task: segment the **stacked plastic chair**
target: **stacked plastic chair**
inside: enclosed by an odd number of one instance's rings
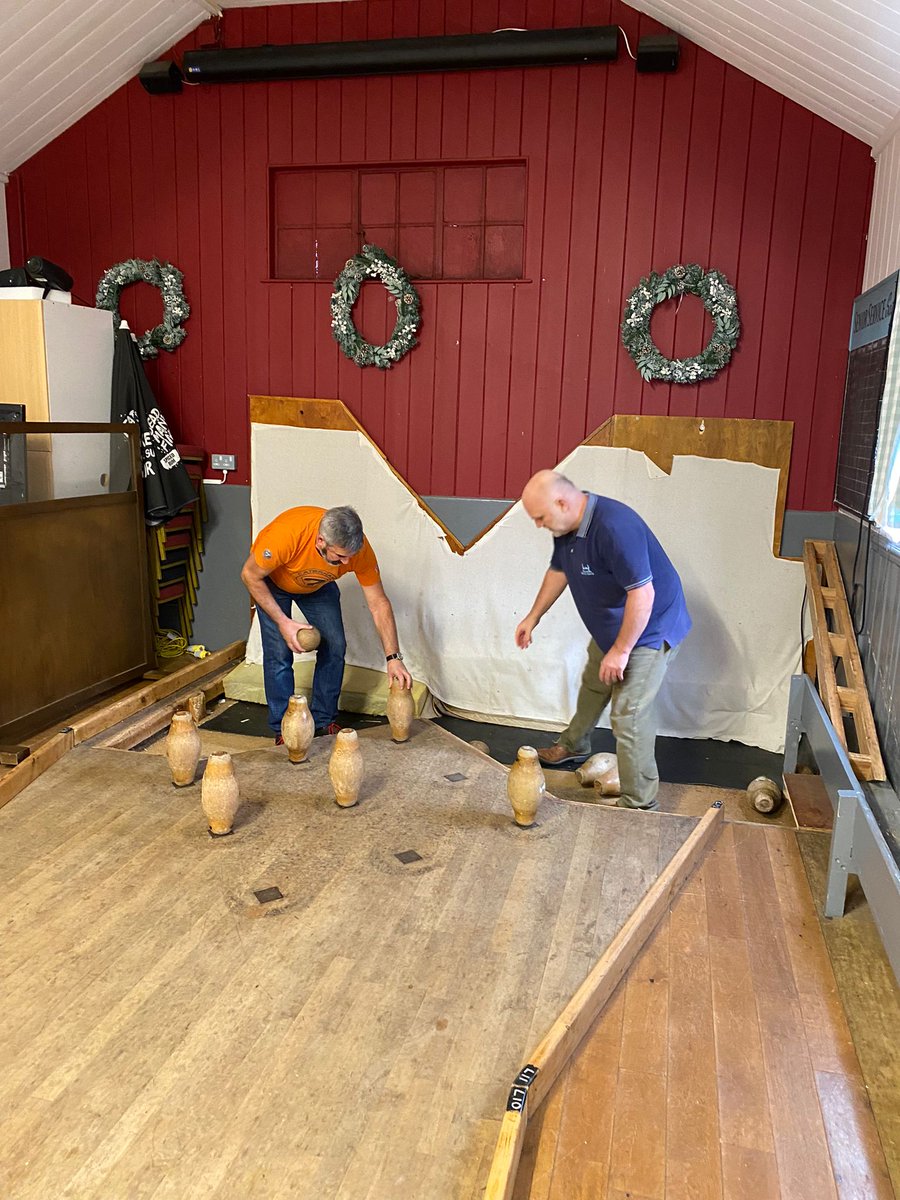
[[[148,530],[149,572],[157,640],[175,633],[189,643],[191,637],[204,545],[203,529],[208,517],[205,494],[202,482],[205,453],[201,446],[177,445],[177,449],[184,463],[198,497],[198,502],[165,523]]]

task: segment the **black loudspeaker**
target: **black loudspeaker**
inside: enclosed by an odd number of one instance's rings
[[[73,286],[73,279],[64,269],[48,260],[38,256],[28,258],[25,268],[32,282],[45,286],[46,290],[54,289],[64,291],[71,291]]]
[[[27,273],[23,268],[12,268],[0,271],[0,287],[13,287],[32,286],[32,282]]]
[[[145,63],[141,69],[138,77],[145,90],[151,94],[178,93],[182,91],[183,76],[179,68],[174,62],[166,60]]]
[[[492,33],[297,45],[262,46],[213,50],[189,50],[183,56],[184,79],[190,83],[222,83],[465,70],[565,65],[615,61],[618,51],[618,29],[614,26],[533,30],[503,29]]]
[[[665,72],[673,72],[677,69],[679,58],[679,44],[677,35],[672,32],[656,35],[646,35],[639,40],[636,59],[636,70],[642,73]]]

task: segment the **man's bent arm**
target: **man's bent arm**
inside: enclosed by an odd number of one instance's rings
[[[619,631],[613,644],[604,656],[599,669],[599,679],[604,683],[608,684],[623,680],[625,670],[632,650],[648,624],[652,610],[655,593],[652,581],[628,591],[624,608],[623,616]]]
[[[241,572],[241,579],[258,608],[262,609],[274,622],[288,646],[297,652],[302,652],[300,647],[296,643],[296,629],[309,627],[293,620],[282,612],[265,582],[269,572],[262,569],[251,554],[246,561]]]
[[[622,622],[616,638],[611,650],[630,655],[632,649],[646,628],[649,621],[656,592],[651,581],[627,592]]]

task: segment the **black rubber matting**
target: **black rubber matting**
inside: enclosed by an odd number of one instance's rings
[[[766,775],[776,780],[781,778],[783,756],[733,741],[723,742],[710,739],[687,739],[658,736],[656,747],[657,764],[662,782],[743,789],[758,775]],[[436,722],[465,741],[482,740],[488,745],[491,754],[499,763],[512,764],[519,746],[526,744],[540,748],[557,742],[558,734],[554,732],[478,723],[443,715]],[[615,739],[609,729],[595,729],[592,738],[592,753],[615,752]],[[574,763],[554,769],[575,771],[580,764]]]
[[[690,739],[659,737],[657,741],[657,762],[663,782],[744,789],[755,776],[765,775],[777,781],[782,777],[783,756],[733,741],[725,742],[709,739]],[[449,716],[440,716],[434,722],[464,741],[481,740],[488,745],[492,757],[504,764],[512,764],[519,747],[526,744],[540,747],[553,744],[558,736],[555,732],[476,722]],[[203,727],[208,730],[265,737],[270,736],[265,705],[239,701],[205,722]],[[363,728],[386,723],[386,718],[354,713],[338,712],[338,724],[354,728]],[[615,752],[615,741],[610,730],[596,729],[592,737],[592,752]],[[576,770],[578,763],[554,769]]]
[[[268,737],[272,736],[267,719],[267,709],[265,705],[242,701],[237,701],[220,713],[214,715],[203,723],[203,728],[214,732],[235,733],[251,736]],[[337,721],[342,726],[359,729],[386,723],[386,718],[366,714],[352,713],[340,711],[337,716]]]

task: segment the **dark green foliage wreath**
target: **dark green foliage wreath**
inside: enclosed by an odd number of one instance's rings
[[[635,363],[643,379],[690,384],[713,378],[728,361],[738,342],[741,330],[736,293],[723,274],[714,270],[706,272],[697,264],[672,266],[661,275],[654,272],[642,279],[626,301],[622,333],[623,344]],[[709,342],[700,354],[687,359],[671,360],[664,357],[651,339],[650,322],[654,307],[663,301],[686,293],[698,296],[714,320],[714,330]]]
[[[420,322],[420,300],[415,288],[398,263],[379,247],[365,244],[360,253],[349,259],[335,281],[331,297],[332,333],[344,354],[361,367],[373,365],[381,369],[388,369],[418,343],[416,335]],[[393,299],[397,309],[397,318],[391,338],[382,346],[373,346],[363,340],[353,323],[352,310],[365,278],[379,278]]]
[[[131,258],[105,271],[98,285],[96,296],[96,307],[112,311],[116,329],[121,322],[119,303],[122,289],[131,284],[142,281],[160,289],[163,303],[163,322],[136,338],[141,358],[156,358],[160,348],[172,353],[185,340],[186,333],[181,324],[189,316],[191,311],[184,294],[182,272],[169,263],[160,263],[157,259],[146,261]]]

